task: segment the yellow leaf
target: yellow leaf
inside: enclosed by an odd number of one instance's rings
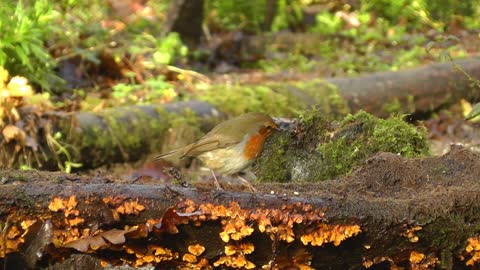
[[[3,89],[5,86],[5,84],[9,76],[9,72],[4,67],[0,66],[0,89]]]
[[[10,82],[8,83],[7,87],[9,90],[10,96],[25,97],[32,96],[33,92],[32,87],[28,84],[28,80],[26,78],[18,76],[16,76],[11,78]]]

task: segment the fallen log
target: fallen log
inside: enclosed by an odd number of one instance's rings
[[[393,113],[427,115],[456,103],[462,98],[471,101],[478,101],[480,97],[479,90],[471,80],[480,80],[480,57],[473,57],[468,59],[454,60],[455,64],[451,62],[439,63],[434,63],[419,67],[398,71],[377,72],[353,77],[312,79],[299,81],[294,78],[290,80],[282,78],[270,78],[271,83],[265,83],[269,78],[262,79],[262,85],[258,85],[258,79],[246,77],[232,86],[213,85],[209,91],[200,92],[199,99],[207,101],[216,106],[222,105],[222,110],[228,113],[238,114],[246,111],[254,107],[258,110],[263,110],[271,113],[276,116],[292,116],[300,111],[314,106],[318,108],[331,118],[344,116],[347,112],[354,113],[360,110],[364,110],[378,117],[386,117]],[[472,78],[466,77],[465,72]]]
[[[314,184],[258,185],[259,193],[246,193],[212,190],[200,190],[192,187],[116,184],[106,177],[83,177],[72,175],[34,171],[2,171],[0,194],[0,263],[7,266],[15,264],[33,268],[52,267],[58,269],[65,259],[69,262],[80,254],[92,259],[84,260],[98,269],[109,264],[117,265],[126,263],[136,266],[155,265],[160,268],[217,267],[283,269],[291,266],[306,269],[347,269],[401,267],[412,269],[466,269],[467,265],[478,266],[480,233],[480,182],[480,155],[457,146],[444,156],[412,159],[406,159],[390,153],[379,153],[349,176],[342,179]]]
[[[71,118],[60,118],[57,126],[62,133],[66,134],[64,143],[73,146],[78,149],[74,154],[73,159],[81,161],[82,165],[87,168],[94,168],[100,165],[116,162],[127,162],[145,158],[145,154],[162,151],[162,146],[166,145],[165,141],[172,140],[169,136],[175,137],[175,143],[181,144],[204,132],[209,131],[224,115],[214,107],[204,102],[194,101],[187,101],[160,106],[154,105],[141,105],[108,109],[98,113],[78,112]],[[180,137],[178,133],[183,131]]]
[[[168,145],[170,149],[190,143],[201,134],[198,128],[205,133],[218,121],[219,111],[241,113],[246,111],[257,110],[270,112],[274,116],[282,116],[282,111],[288,110],[290,116],[301,110],[316,106],[319,114],[331,119],[344,117],[347,112],[356,112],[361,109],[377,116],[384,117],[393,112],[409,114],[432,112],[457,102],[462,98],[476,100],[479,93],[464,74],[453,67],[451,63],[437,63],[426,66],[398,72],[383,72],[352,78],[334,78],[321,81],[313,81],[306,84],[279,84],[250,89],[243,93],[238,87],[216,89],[212,87],[210,93],[200,98],[212,103],[198,102],[182,102],[165,105],[166,112],[180,113],[187,109],[193,111],[196,117],[171,122],[167,114],[162,114],[158,107],[151,105],[136,106],[129,108],[117,108],[94,114],[85,112],[76,113],[72,118],[65,119],[59,129],[65,136],[64,143],[79,150],[72,153],[73,159],[81,162],[84,168],[90,168],[109,163],[138,160],[148,153],[166,151],[162,146]],[[457,64],[474,78],[480,79],[480,58],[457,60]],[[242,103],[255,108],[246,107],[239,110],[234,108]]]
[[[40,113],[29,107],[21,108],[22,123],[28,123],[29,127],[25,128],[27,140],[13,139],[8,142],[3,141],[2,151],[0,151],[0,168],[17,168],[24,164],[34,168],[38,168],[54,170],[63,169],[69,164],[80,163],[82,168],[93,168],[109,163],[135,161],[145,157],[150,153],[163,151],[162,147],[169,145],[183,144],[192,140],[210,129],[217,123],[225,118],[224,114],[208,103],[197,101],[188,101],[162,105],[140,105],[107,109],[100,112],[84,112],[68,113],[48,112]]]
[[[391,71],[381,72],[350,78],[333,78],[325,80],[336,87],[341,95],[348,103],[349,109],[354,112],[363,110],[383,118],[393,112],[400,112],[408,114],[421,114],[434,112],[458,102],[461,98],[476,102],[480,97],[479,90],[465,74],[450,62],[435,63],[420,67],[395,72]],[[454,60],[458,67],[475,79],[480,81],[480,58],[470,58],[472,59]]]

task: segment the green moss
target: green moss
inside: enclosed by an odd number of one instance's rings
[[[284,133],[280,134],[276,134],[271,136],[267,141],[263,155],[266,158],[261,158],[255,163],[254,168],[256,172],[258,182],[286,182],[291,178],[290,171],[285,168],[289,168],[291,160],[287,154],[286,154],[289,147],[294,141],[289,135]]]
[[[408,95],[406,99],[406,101],[400,102],[400,100],[399,99],[395,97],[391,102],[387,102],[383,107],[383,110],[389,113],[390,114],[403,114],[410,113],[416,110],[415,105],[414,98],[412,95]]]
[[[277,133],[267,140],[264,152],[256,165],[256,174],[259,182],[287,182],[291,179],[308,179],[316,176],[311,175],[315,174],[321,157],[308,150],[314,148],[318,142],[325,139],[325,131],[329,123],[319,110],[314,109],[305,111],[299,116],[298,133],[302,135],[296,138],[291,133]]]
[[[386,120],[379,118],[373,130],[371,139],[369,140],[370,152],[378,152],[380,151],[397,153],[405,157],[412,157],[429,155],[430,153],[426,138],[426,128],[418,128],[408,124],[398,117],[394,117]]]
[[[425,129],[416,127],[407,123],[400,117],[394,117],[387,119],[379,119],[365,112],[360,112],[354,115],[348,115],[341,123],[330,122],[324,117],[319,110],[311,110],[302,114],[299,118],[299,123],[293,134],[282,134],[272,138],[275,143],[267,144],[265,152],[258,162],[257,175],[260,181],[271,181],[286,182],[292,179],[296,181],[318,181],[335,178],[350,172],[353,167],[362,163],[369,157],[378,152],[391,152],[407,157],[413,157],[429,155],[429,149],[426,139]]]
[[[380,152],[390,152],[398,154],[405,157],[411,157],[424,156],[430,153],[426,138],[426,131],[422,128],[418,128],[407,123],[401,117],[392,117],[388,119],[383,119],[377,118],[365,112],[360,112],[356,114],[347,116],[341,124],[337,132],[330,142],[318,145],[317,150],[325,157],[322,163],[322,172],[318,175],[320,179],[329,179],[349,172],[353,166],[361,164],[365,159],[374,154]]]

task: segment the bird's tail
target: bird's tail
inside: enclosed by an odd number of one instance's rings
[[[153,158],[155,160],[159,160],[165,158],[175,158],[180,159],[185,158],[185,154],[191,145],[187,145],[187,146],[177,149],[171,151],[166,153],[161,154]]]
[[[154,160],[159,160],[165,158],[174,157],[178,155],[179,159],[183,154],[183,148],[179,149],[178,149],[165,153],[159,155],[154,157]]]

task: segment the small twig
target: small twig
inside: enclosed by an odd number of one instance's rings
[[[454,66],[454,68],[464,74],[468,79],[476,88],[480,89],[480,81],[474,78],[461,67],[455,62],[449,53],[446,54],[446,55],[450,61],[451,61]]]
[[[77,51],[67,54],[60,56],[56,58],[55,59],[56,62],[59,62],[67,60],[83,54],[84,54],[84,52],[100,51],[102,49],[108,47],[108,45],[106,44],[101,44],[99,45],[85,49],[81,49]]]
[[[110,133],[112,138],[120,151],[124,160],[127,161],[129,156],[127,152],[125,150],[122,144],[121,145],[121,141],[115,133],[111,128],[109,123],[107,120],[106,124],[108,132]]]
[[[208,25],[206,23],[202,23],[202,29],[205,37],[208,42],[210,42],[212,40],[212,36],[209,29]]]
[[[206,76],[192,70],[188,70],[179,68],[174,66],[168,65],[166,66],[168,70],[179,73],[189,75],[193,77],[195,77],[207,83],[211,82],[210,81],[210,79]]]
[[[135,76],[138,82],[144,85],[145,81],[141,74],[137,69],[131,62],[127,57],[123,57],[123,60],[135,74]]]

